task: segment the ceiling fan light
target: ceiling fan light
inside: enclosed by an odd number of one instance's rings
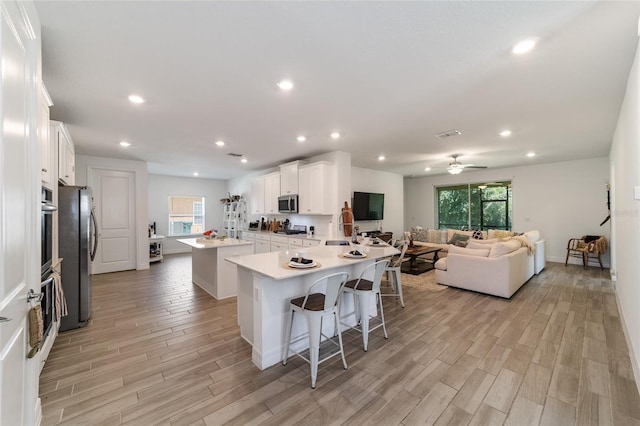
[[[455,175],[459,174],[463,171],[463,167],[453,164],[455,165],[450,165],[447,170],[450,174]]]

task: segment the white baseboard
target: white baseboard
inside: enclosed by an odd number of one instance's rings
[[[629,352],[630,357],[635,380],[639,393],[640,391],[640,359],[631,342],[629,338],[629,331],[627,327],[627,323],[624,317],[624,314],[622,310],[618,292],[616,288],[615,294],[618,310],[620,318],[622,325],[623,331]]]
[[[549,256],[545,258],[547,262],[561,263],[564,264],[567,257]],[[582,265],[582,261],[580,259],[574,258],[570,258],[568,262],[568,264],[577,265]],[[609,264],[603,261],[603,264],[604,268],[609,268]],[[589,266],[594,266],[591,262]]]

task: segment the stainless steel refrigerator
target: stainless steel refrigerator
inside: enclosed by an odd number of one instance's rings
[[[62,259],[61,280],[67,305],[68,315],[61,318],[60,331],[65,331],[85,326],[90,318],[91,310],[91,286],[90,265],[95,256],[98,232],[92,202],[91,191],[89,187],[69,186],[59,186],[58,201],[59,255]]]

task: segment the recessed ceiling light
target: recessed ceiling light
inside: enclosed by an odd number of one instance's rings
[[[424,170],[428,172],[429,171],[431,171],[431,167],[426,167]]]
[[[385,160],[385,156],[384,155],[380,155],[378,158],[379,161],[383,161]]]
[[[330,134],[331,138],[335,140],[340,138],[340,133],[336,132],[334,132]]]
[[[277,85],[281,90],[285,91],[289,91],[293,89],[294,85],[292,81],[290,80],[288,80],[284,79],[286,80],[281,80],[281,81],[277,83]]]
[[[520,54],[524,54],[530,52],[528,51],[532,50],[536,43],[534,39],[526,39],[516,44],[512,49],[512,53],[520,55]]]
[[[242,158],[241,161],[242,163],[246,163],[249,161],[245,158]]]
[[[525,155],[528,157],[534,157],[536,155],[535,152],[530,152]]]
[[[121,146],[125,147],[129,147],[131,144],[129,142],[125,141],[121,141],[120,144]]]
[[[214,143],[219,147],[221,147],[225,145],[225,142],[221,140],[219,140]]]
[[[297,141],[300,142],[304,142],[306,141],[306,137],[302,135],[301,135],[297,137]]]
[[[507,137],[511,135],[512,132],[509,130],[505,130],[499,133],[499,135],[503,137]]]
[[[197,176],[200,174],[198,172],[194,172],[193,175],[193,176]]]
[[[478,188],[481,189],[486,189],[487,187],[487,185],[478,185]]]
[[[145,98],[144,100],[141,96],[134,94],[133,94],[128,97],[129,101],[136,104],[140,104],[145,102]]]

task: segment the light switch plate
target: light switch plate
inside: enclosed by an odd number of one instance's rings
[[[634,186],[634,199],[639,200],[640,200],[640,186],[636,186],[635,188]]]

